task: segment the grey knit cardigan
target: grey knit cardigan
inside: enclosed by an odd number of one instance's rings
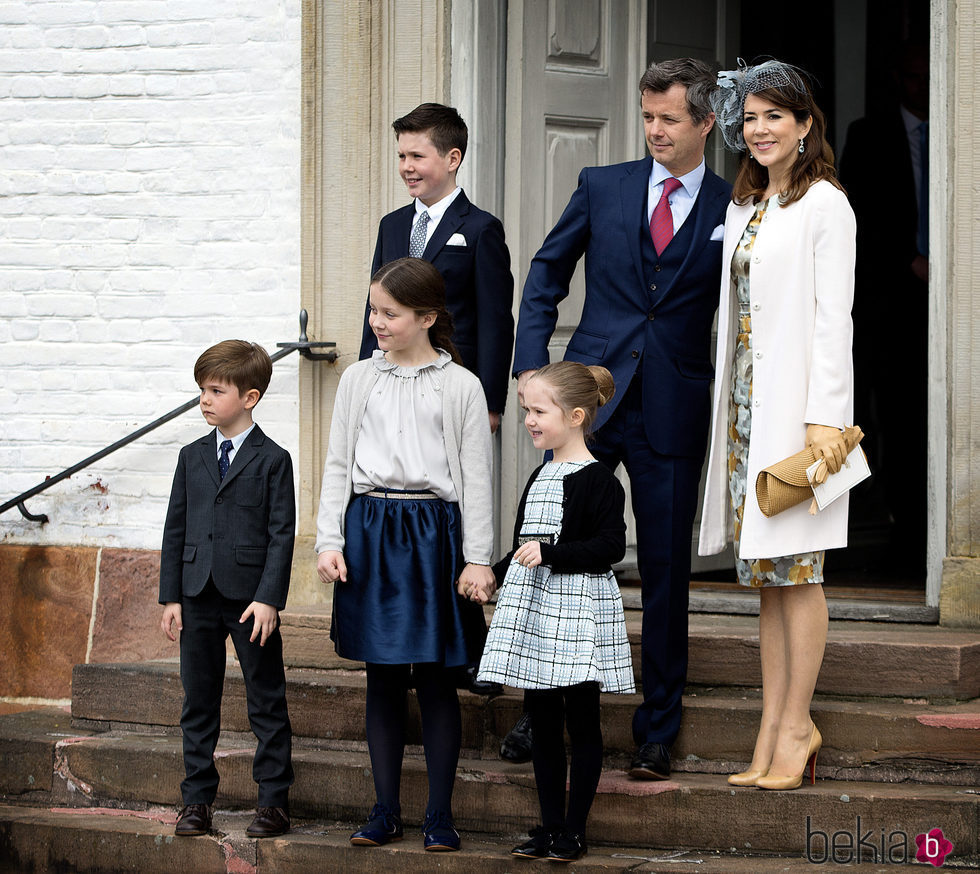
[[[459,502],[462,519],[464,560],[468,563],[490,565],[494,540],[491,469],[491,440],[486,399],[479,379],[459,364],[450,362],[435,372],[438,389],[442,392],[443,430],[446,451],[451,477]],[[344,551],[344,519],[347,506],[352,496],[352,475],[355,446],[369,396],[380,375],[370,358],[348,366],[341,377],[336,394],[322,484],[317,523],[316,553],[329,550]]]

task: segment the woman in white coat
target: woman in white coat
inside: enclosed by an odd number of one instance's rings
[[[845,496],[817,515],[809,515],[807,502],[767,519],[759,509],[754,485],[760,470],[809,446],[834,474],[847,454],[842,431],[852,416],[852,308],[856,221],[837,179],[823,117],[801,72],[775,60],[759,65],[720,74],[714,109],[728,147],[744,152],[726,219],[718,331],[712,433],[699,551],[703,555],[719,552],[734,539],[739,583],[760,588],[760,646],[764,686],[761,722],[749,770],[728,778],[733,785],[778,789],[798,788],[809,763],[811,780],[822,737],[808,714],[826,642],[828,615],[822,586],[824,550],[846,545],[847,501]]]

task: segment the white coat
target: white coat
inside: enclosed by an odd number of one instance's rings
[[[754,490],[760,470],[804,448],[807,423],[840,427],[852,424],[853,388],[851,307],[853,299],[855,248],[855,217],[845,195],[829,181],[816,182],[800,200],[783,208],[771,202],[754,241],[750,271],[750,294],[753,363],[751,432],[739,559],[771,558],[846,546],[848,507],[846,495],[816,515],[808,515],[809,501],[769,518],[762,516]],[[732,538],[727,439],[733,350],[738,308],[730,271],[733,254],[756,207],[753,203],[728,206],[725,225],[709,461],[700,530],[699,555],[719,553]]]

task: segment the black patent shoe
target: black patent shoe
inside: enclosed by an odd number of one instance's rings
[[[653,780],[667,780],[670,776],[670,754],[668,745],[652,742],[641,745],[633,759],[629,771],[629,776],[636,779]]]
[[[501,758],[514,763],[521,763],[531,761],[532,737],[531,722],[529,714],[524,712],[502,741],[500,751]]]
[[[519,858],[530,859],[543,859],[547,857],[552,847],[555,835],[543,826],[539,826],[529,830],[529,840],[511,850],[511,855]]]
[[[382,804],[375,804],[371,811],[367,823],[351,835],[350,844],[357,846],[381,846],[393,841],[403,839],[403,827],[400,817]]]
[[[555,838],[546,857],[546,861],[559,862],[571,862],[581,858],[587,854],[587,848],[584,835],[564,832]]]

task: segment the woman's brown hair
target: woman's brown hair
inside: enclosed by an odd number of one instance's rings
[[[754,92],[754,96],[771,102],[776,106],[792,113],[799,124],[812,119],[811,127],[804,140],[804,151],[791,166],[789,186],[786,191],[780,193],[780,206],[784,207],[802,198],[812,184],[821,180],[827,180],[840,190],[844,190],[837,178],[832,149],[826,138],[826,123],[824,115],[814,101],[809,83],[801,76],[804,87],[802,91],[792,86],[776,86]],[[733,200],[740,205],[750,201],[756,203],[762,199],[769,184],[768,170],[751,157],[747,147],[741,161],[733,189]]]

